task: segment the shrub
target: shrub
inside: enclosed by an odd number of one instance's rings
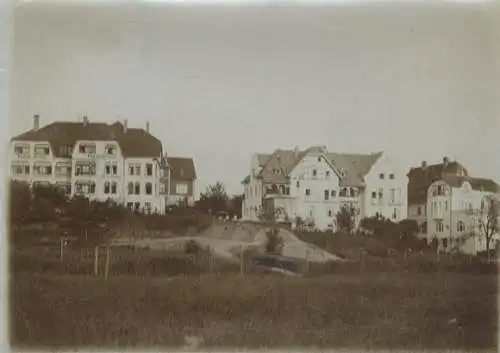
[[[266,253],[273,254],[281,254],[284,243],[283,245],[283,240],[279,234],[279,230],[278,228],[274,228],[266,232],[266,236],[267,238],[265,247],[266,251]]]
[[[185,245],[185,253],[191,255],[196,255],[201,253],[203,249],[202,248],[199,243],[194,240],[188,240]]]

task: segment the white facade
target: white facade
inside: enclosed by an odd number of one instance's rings
[[[305,223],[314,222],[315,227],[319,229],[333,229],[335,222],[335,216],[343,203],[351,201],[357,205],[358,198],[357,191],[354,191],[351,198],[351,189],[344,188],[340,187],[340,179],[338,173],[327,160],[323,155],[312,153],[305,156],[290,173],[290,196],[295,199],[295,208],[291,215],[292,220],[299,216]]]
[[[469,182],[465,181],[459,186],[452,186],[445,181],[440,180],[432,183],[428,190],[428,197],[427,208],[428,222],[426,238],[429,243],[435,238],[438,242],[438,246],[441,251],[458,251],[475,254],[477,252],[486,250],[486,240],[483,231],[480,226],[487,216],[488,197],[498,197],[498,195],[492,192],[479,190],[474,190]],[[495,247],[495,242],[499,239],[499,234],[495,234],[490,244],[490,249]]]
[[[257,176],[263,167],[259,165],[257,154],[256,153],[252,158],[250,169],[249,180],[244,186],[245,190],[244,191],[245,197],[242,204],[242,218],[248,220],[254,221],[258,221],[260,213],[262,209],[262,205],[264,193],[264,186],[261,179],[257,178]]]
[[[394,222],[398,222],[407,218],[408,214],[407,194],[408,178],[405,171],[401,168],[399,164],[392,160],[387,155],[382,155],[376,162],[364,178],[366,184],[362,209],[363,217],[372,217],[378,215],[382,216]]]
[[[139,158],[131,159],[123,157],[119,144],[115,141],[77,141],[73,149],[65,146],[61,148],[67,148],[67,158],[55,157],[50,144],[42,141],[11,141],[9,157],[10,175],[12,179],[26,182],[31,185],[39,183],[54,184],[65,187],[68,195],[82,194],[92,199],[103,200],[111,199],[142,211],[163,213],[165,209],[165,197],[161,195],[160,180],[162,171],[158,158]],[[130,173],[131,167],[138,168],[134,174]],[[128,192],[130,183],[134,185],[132,192]]]

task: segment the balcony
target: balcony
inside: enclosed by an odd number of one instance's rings
[[[290,194],[290,189],[289,185],[278,185],[274,184],[270,186],[267,186],[266,189],[266,195],[274,195],[272,196],[278,195],[282,195],[289,196]]]

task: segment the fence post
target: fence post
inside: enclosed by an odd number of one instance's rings
[[[99,247],[97,246],[95,246],[94,253],[94,275],[98,276],[98,251]]]
[[[64,249],[64,242],[63,237],[60,237],[60,258],[61,262],[63,260],[64,252],[63,247]]]
[[[244,267],[243,250],[243,245],[240,245],[240,274],[243,275],[244,271]]]
[[[110,251],[110,247],[111,246],[107,245],[106,250],[105,268],[105,279],[107,279],[108,278],[109,264]]]

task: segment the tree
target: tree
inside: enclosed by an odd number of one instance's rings
[[[288,216],[284,207],[274,207],[270,205],[265,206],[267,207],[261,207],[259,210],[258,217],[260,221],[264,222],[275,223],[279,220],[282,219],[286,221],[287,222],[288,220]]]
[[[265,249],[266,253],[271,254],[275,254],[280,255],[282,252],[284,244],[282,237],[279,234],[279,230],[278,228],[274,228],[269,230],[266,232],[266,240]]]
[[[500,209],[499,200],[491,196],[487,196],[484,200],[479,211],[479,218],[478,223],[481,235],[485,237],[486,243],[486,250],[489,256],[490,250],[491,242],[495,234],[496,234],[500,231],[499,224]]]
[[[200,193],[200,199],[198,203],[198,207],[207,210],[211,210],[212,213],[225,212],[227,211],[227,203],[228,199],[229,199],[224,186],[222,182],[219,181],[214,184],[207,187],[205,193]]]
[[[347,206],[342,206],[335,216],[335,222],[337,229],[349,235],[353,233],[355,226],[355,222],[356,210],[353,206],[349,206],[345,205]]]

